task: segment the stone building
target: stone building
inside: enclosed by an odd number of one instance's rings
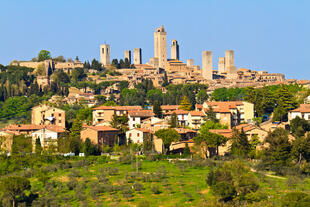
[[[97,145],[102,146],[103,144],[108,146],[113,147],[118,134],[118,129],[113,128],[108,126],[86,126],[81,132],[81,140],[85,142],[86,139],[89,138],[93,144]]]
[[[159,67],[164,68],[166,67],[167,57],[167,34],[165,30],[163,24],[161,27],[156,29],[154,33],[154,57],[159,59]]]
[[[39,105],[32,108],[31,116],[31,120],[32,124],[37,125],[54,125],[59,126],[65,128],[65,111],[60,109],[43,104],[41,105]]]
[[[202,74],[203,78],[208,79],[206,80],[211,80],[213,79],[212,64],[212,51],[203,51],[202,54]]]
[[[131,65],[131,51],[129,50],[125,50],[124,59],[125,62],[126,57]]]
[[[171,59],[174,60],[179,60],[179,46],[177,40],[173,40],[172,42],[171,49]]]
[[[100,45],[100,61],[102,65],[107,66],[105,65],[110,65],[110,45],[106,44],[102,44],[104,45]]]
[[[134,53],[133,51],[134,55],[133,53],[134,59],[134,65],[137,65],[142,64],[142,49],[140,48],[134,48]]]

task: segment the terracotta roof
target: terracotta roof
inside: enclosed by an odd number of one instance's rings
[[[152,124],[151,123],[152,126],[157,125],[169,125],[169,123],[167,121],[163,120]]]
[[[305,113],[310,112],[310,104],[300,104],[300,107],[297,108],[290,111],[291,112],[298,112]]]
[[[136,110],[142,110],[142,107],[140,106],[100,106],[92,109],[95,110],[118,110],[122,111],[121,110],[125,111]]]
[[[162,110],[178,110],[180,107],[180,105],[163,105],[161,106]]]
[[[173,115],[171,114],[176,113],[177,115],[182,114],[187,114],[190,112],[183,110],[175,110],[173,111],[167,112],[166,115]]]
[[[203,108],[203,104],[196,104],[195,107],[197,109],[202,109]]]
[[[119,130],[108,126],[87,126],[84,128],[88,128],[98,131],[117,131]]]
[[[137,111],[130,111],[128,112],[129,116],[134,117],[151,117],[155,115],[152,110],[141,110]]]
[[[243,129],[244,132],[251,131],[251,130],[256,128],[257,127],[251,124],[240,124],[242,125],[238,125],[233,128],[235,128],[240,131]]]
[[[182,128],[175,128],[175,129],[179,134],[192,133],[198,133],[195,131],[190,129]]]
[[[205,114],[201,111],[191,111],[189,112],[191,116],[205,116]]]
[[[65,132],[65,128],[59,126],[53,125],[49,125],[45,126],[46,129],[60,133]]]
[[[44,125],[40,125],[28,124],[21,124],[19,125],[9,125],[2,129],[4,131],[9,130],[7,131],[12,131],[27,130],[36,130],[44,128]]]
[[[228,138],[232,137],[232,130],[230,129],[210,129],[209,132],[214,133],[216,133],[224,136]]]

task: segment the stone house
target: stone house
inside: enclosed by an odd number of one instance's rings
[[[290,111],[289,110],[288,116],[288,120],[289,122],[298,116],[298,117],[302,118],[306,120],[310,120],[310,104],[299,104],[301,105],[297,108]]]
[[[31,120],[32,124],[37,125],[54,125],[59,126],[63,128],[65,128],[65,111],[54,107],[49,106],[45,104],[41,104],[32,108],[31,116]]]
[[[193,129],[200,129],[200,126],[205,122],[204,120],[206,116],[204,112],[202,111],[190,111],[188,114],[188,126]]]
[[[142,107],[140,106],[98,106],[100,107],[93,108],[93,124],[96,125],[102,122],[109,122],[111,121],[114,114],[115,114],[118,116],[126,115],[127,116],[129,111],[135,111],[142,110]]]
[[[136,129],[132,129],[126,132],[126,137],[127,143],[128,143],[130,139],[132,143],[138,144],[142,144],[146,138],[150,137],[152,139],[153,136],[150,130],[143,128],[134,128]]]
[[[189,112],[184,110],[173,110],[175,111],[171,111],[165,114],[165,117],[168,119],[170,119],[172,114],[175,113],[177,116],[179,125],[182,126],[187,126],[188,124],[188,116]]]
[[[86,139],[89,138],[93,144],[102,146],[103,144],[108,146],[113,147],[117,138],[118,134],[118,129],[113,128],[108,126],[84,126],[83,130],[81,132],[81,139],[84,143]]]
[[[154,116],[155,115],[152,110],[142,110],[138,111],[129,111],[128,114],[129,122],[128,120],[129,129],[131,129],[136,128],[139,124],[141,128],[141,123],[146,119]]]

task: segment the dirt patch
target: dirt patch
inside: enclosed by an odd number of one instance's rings
[[[202,194],[208,194],[209,193],[209,189],[205,189],[199,192]]]

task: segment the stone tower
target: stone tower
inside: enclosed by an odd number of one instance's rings
[[[225,72],[228,73],[232,73],[236,72],[233,70],[235,69],[234,64],[234,51],[232,50],[226,50],[225,53]]]
[[[137,65],[142,64],[142,52],[141,48],[134,48],[133,57],[134,55],[134,64]]]
[[[131,63],[131,51],[129,50],[125,50],[124,57],[124,62],[127,57],[128,60],[130,65]]]
[[[105,66],[106,65],[110,65],[110,45],[106,44],[102,44],[104,45],[100,45],[100,60],[101,64]]]
[[[167,59],[167,34],[165,30],[163,24],[159,29],[158,27],[154,33],[154,57],[159,59],[159,67],[164,68],[166,67]]]
[[[208,79],[206,80],[211,80],[213,79],[212,62],[212,51],[203,51],[202,54],[202,74],[203,78]]]
[[[218,72],[221,73],[225,72],[225,57],[219,57],[218,68]]]
[[[178,60],[179,60],[179,46],[177,40],[173,40],[172,42],[171,49],[171,59]]]

